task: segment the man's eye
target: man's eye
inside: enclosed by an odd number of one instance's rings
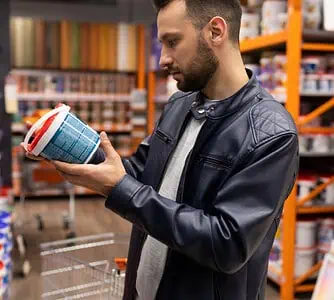
[[[168,46],[172,48],[176,46],[177,42],[174,38],[173,40],[168,40]]]

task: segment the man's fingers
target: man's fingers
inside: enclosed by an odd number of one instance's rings
[[[36,156],[28,153],[26,151],[25,155],[26,157],[32,160],[39,161],[45,160],[44,159],[44,158],[40,156]]]
[[[102,148],[104,151],[106,155],[106,158],[110,158],[114,159],[118,155],[116,151],[113,147],[110,141],[105,132],[101,132],[100,136],[101,140],[101,144]]]
[[[67,163],[59,161],[51,161],[51,163],[55,166],[57,170],[62,172],[68,175],[81,175],[86,173],[88,165],[72,164]]]
[[[75,185],[78,185],[78,179],[77,177],[79,176],[74,175],[70,175],[59,170],[58,169],[59,174],[66,180]]]

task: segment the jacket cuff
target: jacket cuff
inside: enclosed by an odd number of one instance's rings
[[[138,181],[131,176],[126,174],[121,180],[113,189],[109,196],[107,198],[105,203],[105,207],[113,211],[124,218],[127,218],[127,214],[130,208],[130,202],[133,197],[139,190],[143,185],[143,184]]]
[[[105,161],[105,155],[102,149],[100,148],[99,147],[89,162],[89,164],[94,164],[96,165],[101,163]]]

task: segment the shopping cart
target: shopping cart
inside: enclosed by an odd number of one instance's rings
[[[128,252],[129,236],[111,233],[103,234],[65,240],[41,244],[42,274],[41,272],[43,289],[41,298],[50,300],[57,299],[71,300],[74,299],[90,299],[111,300],[122,299],[124,288],[125,271],[127,259],[125,258]]]
[[[15,208],[15,220],[14,224],[15,242],[17,253],[17,261],[16,274],[24,277],[28,275],[31,269],[30,263],[27,258],[27,243],[23,233],[25,226],[32,222],[36,222],[38,230],[43,231],[45,227],[45,217],[49,217],[53,218],[59,216],[62,222],[63,229],[67,231],[66,238],[74,238],[76,234],[75,233],[75,190],[74,186],[62,178],[58,173],[53,166],[43,161],[34,161],[26,158],[22,151],[19,155],[19,162],[22,176],[21,179],[20,200],[19,204]],[[28,196],[43,195],[47,195],[48,193],[52,193],[69,196],[69,201],[68,210],[60,210],[58,213],[52,210],[42,213],[37,213],[28,217],[25,208],[25,201]]]
[[[33,161],[27,158],[23,155],[20,161],[21,165],[22,181],[20,195],[20,212],[24,212],[24,204],[28,195],[42,195],[50,192],[61,195],[69,195],[69,206],[68,210],[62,211],[60,213],[63,223],[64,229],[72,231],[69,237],[74,237],[75,213],[75,189],[73,185],[60,176],[53,166],[43,161],[39,162]],[[43,216],[55,216],[55,212],[52,211],[34,215],[39,230],[43,230],[45,226]],[[20,217],[18,220],[18,226],[28,222],[25,217],[25,213],[21,213]]]

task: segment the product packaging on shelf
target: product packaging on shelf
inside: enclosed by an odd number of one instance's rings
[[[12,266],[11,253],[13,246],[12,235],[11,231],[12,215],[12,191],[8,188],[4,188],[0,187],[0,283],[0,295],[1,299],[9,299],[9,290],[10,284],[12,280]]]
[[[286,15],[287,7],[287,3],[284,1],[274,0],[270,0],[268,1],[264,1],[262,8],[261,34],[263,35],[272,34],[280,31],[284,29],[286,24],[287,17]]]

